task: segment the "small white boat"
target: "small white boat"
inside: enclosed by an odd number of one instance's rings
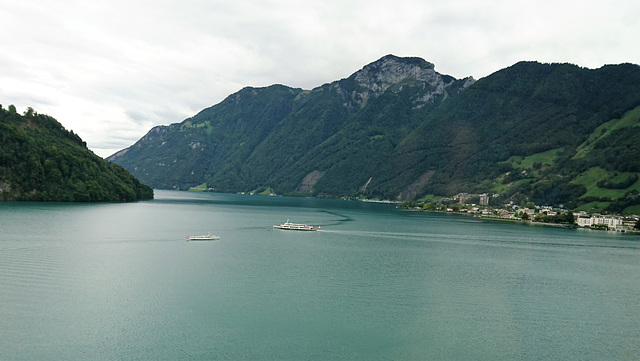
[[[292,223],[288,220],[284,223],[280,225],[274,225],[273,228],[276,229],[286,230],[307,231],[315,231],[319,230],[319,227],[315,228],[312,226],[304,224],[298,224]]]
[[[187,236],[187,241],[201,241],[216,240],[220,239],[220,237],[216,235],[208,234],[207,235],[191,236]]]

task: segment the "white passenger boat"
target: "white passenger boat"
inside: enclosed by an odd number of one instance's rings
[[[315,228],[312,226],[304,224],[300,224],[292,223],[288,220],[284,223],[280,225],[274,225],[273,228],[276,229],[286,230],[307,231],[316,231],[321,227]]]
[[[203,241],[216,240],[220,239],[220,237],[216,235],[208,234],[207,235],[191,236],[187,236],[187,241]]]

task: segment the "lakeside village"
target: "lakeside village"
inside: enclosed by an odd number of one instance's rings
[[[532,202],[523,202],[519,205],[509,203],[500,208],[489,205],[490,194],[476,194],[460,193],[454,196],[429,203],[424,203],[413,201],[405,201],[397,208],[459,213],[472,215],[481,218],[523,222],[528,222],[534,224],[543,224],[559,226],[576,227],[599,230],[635,233],[640,234],[640,216],[627,216],[600,214],[589,214],[585,212],[574,212],[549,206],[537,206]]]

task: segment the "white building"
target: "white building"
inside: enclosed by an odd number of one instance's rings
[[[580,227],[589,227],[592,225],[592,221],[590,216],[580,215],[576,220],[577,225]]]
[[[596,214],[589,217],[582,215],[577,218],[577,222],[578,226],[583,227],[605,227],[610,230],[622,230],[623,226],[623,220],[619,217]]]

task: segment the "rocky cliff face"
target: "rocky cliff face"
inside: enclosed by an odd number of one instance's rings
[[[436,86],[443,83],[440,75],[435,72],[433,64],[418,58],[411,58],[402,60],[392,55],[388,55],[373,63],[366,66],[361,70],[352,75],[358,85],[371,91],[373,94],[378,95],[382,93],[392,86],[401,83],[407,79],[425,82],[432,86]]]
[[[421,108],[426,104],[447,99],[451,93],[457,93],[473,84],[475,80],[471,77],[459,80],[447,75],[436,73],[434,64],[419,58],[401,58],[391,55],[387,55],[379,60],[364,67],[359,71],[353,74],[349,79],[355,82],[357,90],[351,92],[350,96],[352,101],[362,106],[366,105],[367,101],[372,98],[376,98],[390,90],[395,93],[399,93],[406,87],[417,87],[421,90],[412,98],[415,108]]]

